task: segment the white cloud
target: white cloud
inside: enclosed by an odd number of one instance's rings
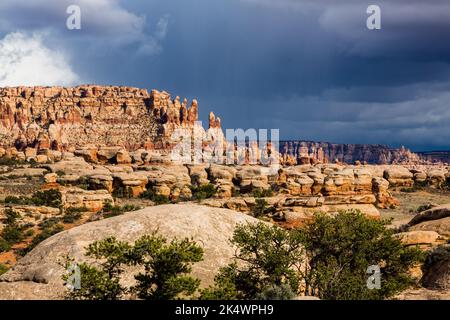
[[[162,41],[166,37],[168,30],[168,15],[161,17],[159,21],[149,23],[145,15],[137,14],[125,8],[119,0],[32,0],[0,0],[0,32],[10,32],[19,30],[32,31],[45,31],[50,32],[62,41],[70,41],[76,38],[86,40],[85,45],[94,48],[103,47],[116,48],[132,44],[137,45],[137,50],[151,54],[159,53],[162,49]],[[78,5],[81,10],[81,30],[68,33],[65,22],[68,16],[66,10],[69,5]]]
[[[0,86],[17,86],[22,85],[26,86],[41,85],[49,86],[56,85],[62,85],[66,86],[73,85],[79,82],[78,76],[73,71],[64,54],[60,52],[50,50],[43,42],[42,35],[36,34],[29,36],[23,33],[18,32],[14,33],[10,33],[0,40]]]

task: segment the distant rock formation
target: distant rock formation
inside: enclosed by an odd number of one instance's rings
[[[426,160],[404,147],[397,149],[389,148],[388,146],[380,145],[356,144],[338,144],[323,142],[297,141],[280,141],[280,152],[283,157],[286,164],[332,163],[338,162],[343,163],[352,163],[359,162],[373,164],[417,164],[426,162]]]

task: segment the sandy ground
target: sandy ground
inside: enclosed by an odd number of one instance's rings
[[[440,204],[450,203],[450,192],[446,191],[441,191],[433,189],[426,189],[409,193],[408,192],[392,191],[392,195],[400,201],[400,206],[394,209],[387,209],[379,210],[383,219],[393,219],[392,226],[398,227],[409,222],[416,213],[419,207],[424,205],[431,204],[442,205]]]

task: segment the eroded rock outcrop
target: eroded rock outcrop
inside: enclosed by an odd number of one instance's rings
[[[229,241],[237,224],[254,223],[259,220],[230,210],[187,204],[185,205],[168,205],[153,207],[125,214],[121,216],[83,225],[58,234],[44,241],[17,263],[15,267],[0,278],[0,299],[61,299],[65,289],[64,282],[61,277],[65,271],[61,264],[68,254],[78,262],[89,261],[84,255],[86,246],[94,241],[103,239],[110,236],[114,236],[123,241],[132,242],[144,235],[148,235],[157,230],[162,235],[171,239],[191,238],[203,247],[205,253],[203,261],[193,265],[192,275],[202,281],[201,286],[205,287],[212,284],[215,275],[219,269],[229,263],[235,252],[235,248],[230,245]],[[123,281],[128,284],[133,283],[133,270],[127,267]]]
[[[73,151],[77,150],[77,154],[91,160],[109,161],[114,154],[118,163],[129,163],[131,157],[124,152],[107,152],[111,146],[133,151],[142,148],[156,150],[169,150],[173,142],[169,138],[176,128],[184,128],[193,129],[198,118],[198,102],[194,99],[189,106],[186,99],[181,102],[179,97],[172,99],[169,93],[153,90],[149,93],[146,89],[124,87],[86,85],[72,88],[56,87],[24,87],[0,88],[0,147],[15,147],[19,150],[27,150],[23,157],[36,157],[38,151],[47,149]],[[214,119],[212,124],[214,128],[220,127],[220,118]],[[101,146],[104,150],[98,150]]]

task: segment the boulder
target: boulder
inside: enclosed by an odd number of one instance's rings
[[[116,160],[117,164],[131,164],[132,162],[132,158],[126,150],[123,149],[119,151],[116,156]]]
[[[44,241],[18,262],[16,266],[0,277],[0,299],[61,299],[64,292],[63,281],[60,277],[66,272],[60,264],[68,254],[78,262],[88,261],[84,255],[86,246],[94,241],[104,239],[110,236],[114,236],[120,240],[132,242],[144,235],[150,234],[157,230],[161,235],[173,239],[193,238],[204,250],[204,260],[193,265],[192,276],[200,279],[202,288],[211,285],[219,269],[230,262],[235,253],[235,249],[230,244],[229,240],[232,236],[237,224],[254,223],[258,221],[252,217],[229,210],[195,205],[166,205],[146,208],[142,210],[124,214],[120,216],[82,225],[56,235]],[[123,280],[125,284],[130,284],[134,281],[131,270],[136,271],[130,267],[125,270]]]
[[[400,239],[403,244],[408,246],[411,245],[434,245],[438,243],[440,241],[438,241],[441,237],[437,232],[431,231],[407,231],[409,232],[404,232],[393,235],[397,238]]]
[[[49,184],[53,184],[57,182],[58,175],[55,173],[49,173],[44,176],[44,181]]]
[[[450,216],[448,217],[436,220],[426,221],[420,223],[413,226],[408,229],[411,231],[433,231],[438,233],[443,236],[450,238]]]
[[[448,217],[450,217],[450,204],[446,204],[438,206],[437,206],[430,209],[424,211],[415,216],[409,223],[408,226],[413,226],[422,222],[427,221],[442,219]]]
[[[390,185],[393,186],[400,186],[411,187],[414,183],[413,179],[414,175],[406,168],[402,166],[389,166],[384,172],[384,178],[389,181]]]
[[[106,202],[114,203],[113,197],[111,195],[107,190],[85,190],[80,188],[72,187],[67,188],[63,188],[61,191],[62,195],[62,203],[65,208],[85,208],[90,211],[95,212],[100,211],[104,206]]]

